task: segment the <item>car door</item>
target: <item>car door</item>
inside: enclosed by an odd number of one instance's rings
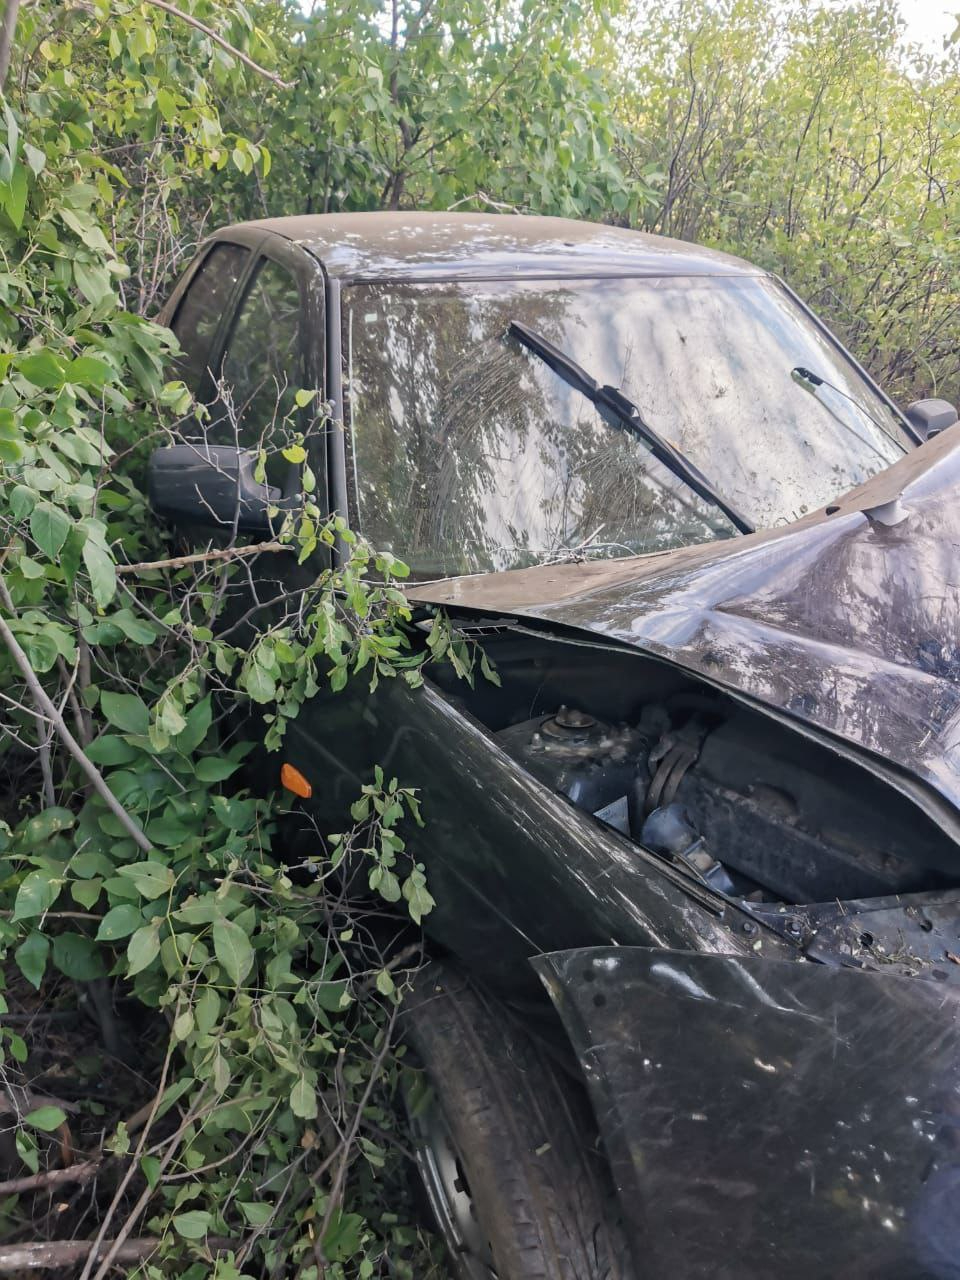
[[[176,369],[206,413],[203,421],[183,423],[180,434],[194,448],[184,450],[184,500],[176,512],[166,512],[189,549],[273,541],[272,529],[240,526],[215,514],[191,489],[189,469],[199,458],[251,458],[250,475],[292,505],[297,503],[305,481],[322,511],[326,509],[326,466],[321,407],[324,375],[323,296],[319,264],[278,236],[259,234],[252,243],[214,242],[171,299],[169,321],[182,349]],[[316,574],[316,566],[297,567],[292,554],[266,553],[237,562],[217,620],[218,630],[231,630],[231,643],[248,644],[259,627],[277,621],[277,606]],[[317,390],[317,397],[308,405],[297,404],[298,390]],[[302,444],[308,454],[304,462],[295,447]]]

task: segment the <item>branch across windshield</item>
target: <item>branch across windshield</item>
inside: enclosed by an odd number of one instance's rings
[[[655,458],[642,441],[610,424],[589,400],[507,334],[512,319],[528,325],[641,407],[645,421],[696,465],[757,528],[781,524],[823,505],[900,457],[910,442],[889,406],[779,285],[764,276],[353,286],[344,295],[348,423],[352,445],[354,518],[370,541],[404,558],[418,578],[510,568],[577,557],[644,554],[736,535],[732,522]],[[797,366],[813,369],[833,386],[812,397],[791,374]]]

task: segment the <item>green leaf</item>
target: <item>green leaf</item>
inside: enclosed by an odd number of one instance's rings
[[[110,273],[103,267],[96,264],[88,264],[75,261],[73,265],[74,279],[79,290],[92,305],[96,306],[105,299],[113,297],[113,287]]]
[[[291,1109],[296,1116],[308,1120],[316,1118],[318,1111],[316,1091],[312,1084],[302,1075],[293,1088],[290,1095],[290,1103]]]
[[[56,561],[63,546],[71,526],[70,518],[60,509],[47,501],[40,501],[33,510],[30,516],[30,528],[33,539],[46,554],[51,561]]]
[[[119,765],[129,763],[136,759],[138,755],[137,749],[129,744],[121,737],[107,734],[93,741],[84,751],[87,756],[93,763],[103,766]]]
[[[23,1118],[23,1124],[45,1132],[52,1132],[65,1123],[67,1114],[60,1108],[52,1105],[44,1105],[30,1112]]]
[[[153,1156],[145,1155],[141,1157],[139,1162],[141,1171],[147,1183],[151,1190],[155,1189],[159,1182],[161,1171],[161,1165],[159,1159]]]
[[[128,937],[138,928],[142,925],[143,919],[140,909],[132,904],[123,904],[114,907],[103,917],[96,935],[97,941],[115,941]]]
[[[174,1228],[184,1239],[197,1240],[204,1238],[208,1232],[212,1223],[212,1215],[208,1212],[197,1210],[192,1210],[186,1213],[173,1216],[172,1221]]]
[[[51,670],[56,663],[58,652],[55,640],[51,636],[41,632],[23,631],[18,627],[13,627],[20,643],[35,673],[43,674]]]
[[[92,356],[79,356],[70,361],[66,367],[65,374],[65,380],[71,383],[83,385],[98,390],[102,388],[106,382],[112,379],[113,371],[110,365],[104,361]]]
[[[254,959],[253,949],[245,932],[238,924],[225,918],[215,921],[213,929],[214,950],[217,958],[235,985],[240,986],[252,968]]]
[[[106,621],[119,628],[127,638],[140,645],[146,645],[155,641],[160,632],[153,624],[136,616],[129,609],[123,609],[111,615]]]
[[[101,695],[100,703],[103,713],[109,722],[123,732],[142,736],[147,734],[149,726],[149,712],[145,704],[137,695],[116,693],[105,690]]]
[[[34,1136],[20,1129],[15,1136],[15,1143],[17,1152],[24,1164],[35,1174],[39,1171],[39,1154]]]
[[[149,966],[159,953],[160,948],[159,933],[159,922],[154,922],[139,929],[132,935],[128,944],[127,952],[128,964],[127,975],[132,977]]]
[[[197,762],[195,769],[195,777],[202,782],[213,783],[222,781],[229,777],[240,767],[239,763],[215,757],[205,757]]]
[[[28,874],[19,887],[15,900],[12,919],[16,921],[41,915],[51,907],[59,895],[63,882],[47,869],[38,869]]]
[[[420,924],[423,917],[428,914],[436,904],[433,898],[426,888],[422,873],[415,872],[405,880],[403,887],[403,895],[407,902],[410,915],[416,924]]]
[[[204,740],[212,722],[212,702],[209,694],[196,704],[187,714],[184,723],[176,737],[176,747],[185,755],[192,754]]]
[[[91,587],[96,602],[102,608],[109,604],[116,592],[117,577],[114,563],[109,553],[89,537],[83,545],[82,556],[90,577]]]
[[[98,878],[86,880],[77,880],[71,883],[70,889],[71,895],[78,904],[88,910],[92,910],[101,895],[104,880]]]
[[[36,493],[25,485],[16,485],[11,491],[8,499],[11,512],[17,521],[25,519],[34,508],[36,501]]]
[[[29,846],[44,845],[54,835],[73,827],[76,821],[75,815],[67,808],[55,806],[43,810],[29,819],[23,826],[20,833],[22,842]]]
[[[56,389],[63,385],[64,377],[62,364],[54,354],[46,349],[23,357],[18,362],[17,369],[29,381],[42,389]]]
[[[239,1207],[249,1225],[254,1226],[262,1226],[270,1220],[275,1211],[275,1207],[267,1202],[246,1202],[240,1201]]]
[[[26,169],[23,165],[18,164],[13,168],[3,203],[7,214],[18,230],[22,225],[26,206],[28,186],[27,182]]]
[[[150,899],[157,898],[173,889],[176,882],[173,871],[168,865],[148,860],[141,863],[117,867],[117,875],[131,880],[141,896]]]
[[[247,669],[244,681],[244,687],[252,699],[261,704],[269,702],[274,698],[276,691],[276,685],[272,676],[257,664],[251,664]]]
[[[35,988],[39,989],[45,972],[49,950],[49,939],[38,930],[32,930],[25,940],[14,953],[17,964],[22,974]]]
[[[76,981],[87,982],[102,976],[106,972],[103,960],[93,939],[85,935],[69,932],[56,935],[53,940],[52,960],[55,966],[68,977]]]

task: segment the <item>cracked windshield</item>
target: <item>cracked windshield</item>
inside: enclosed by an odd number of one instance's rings
[[[894,462],[911,443],[893,411],[779,285],[762,276],[412,285],[356,285],[344,292],[348,425],[352,446],[354,518],[370,541],[404,558],[417,578],[521,567],[579,557],[640,555],[738,534],[725,514],[654,457],[645,442],[506,334],[511,321],[521,321],[578,363],[599,384],[613,386],[635,403],[644,421],[699,469],[721,496],[758,528],[784,523],[815,509]]]

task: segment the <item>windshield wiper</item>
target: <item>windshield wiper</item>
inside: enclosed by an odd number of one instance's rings
[[[791,377],[801,385],[812,392],[816,398],[816,389],[825,386],[852,404],[886,437],[896,442],[882,423],[867,410],[859,401],[836,385],[806,368],[798,366],[791,370]],[[835,419],[871,449],[883,462],[889,462],[882,451],[853,428],[851,424],[840,418],[828,406],[824,405]]]
[[[725,499],[695,465],[659,434],[644,420],[637,405],[610,384],[602,386],[568,355],[534,330],[518,321],[511,321],[508,330],[509,335],[534,354],[571,386],[578,390],[602,412],[612,415],[618,425],[626,429],[644,442],[654,456],[703,499],[720,509],[740,532],[747,534],[755,531],[754,526]]]

